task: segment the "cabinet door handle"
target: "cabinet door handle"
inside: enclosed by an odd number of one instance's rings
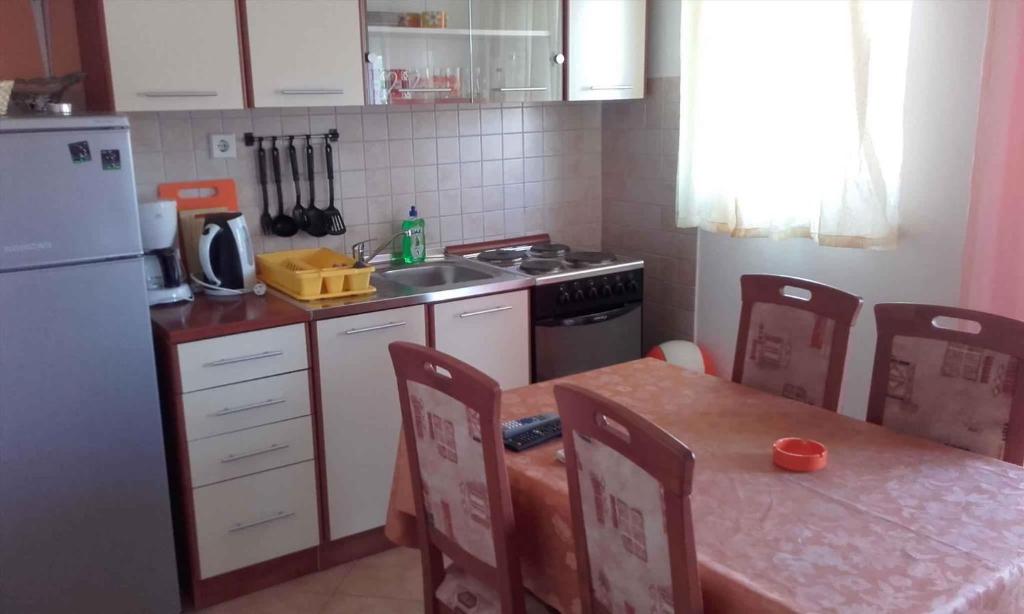
[[[384,324],[361,328],[351,329],[343,331],[345,335],[351,335],[398,327],[405,326],[408,322],[402,321],[400,322],[389,322]]]
[[[216,417],[228,415],[260,408],[284,403],[286,399],[280,398],[282,399],[269,399],[252,403],[246,405],[231,407],[227,407],[211,413],[208,416]]]
[[[465,312],[458,315],[461,318],[466,318],[511,310],[513,306],[500,306],[496,307],[482,310],[469,312]]]
[[[598,91],[601,90],[628,90],[633,89],[633,85],[610,85],[606,86],[589,86],[587,89]]]
[[[279,350],[272,350],[249,355],[220,359],[203,364],[203,367],[213,367],[226,365],[278,356],[283,355],[283,351]]]
[[[344,94],[344,89],[302,88],[298,89],[282,89],[278,91],[284,95],[327,95]]]
[[[296,515],[294,512],[280,511],[272,514],[264,518],[244,523],[237,523],[231,527],[228,531],[230,533],[261,525],[286,518]]]
[[[220,463],[229,463],[248,458],[272,452],[286,449],[290,447],[290,444],[277,444],[275,443],[265,448],[236,454],[229,455],[221,459]]]
[[[148,91],[138,92],[138,96],[153,98],[180,98],[203,97],[214,97],[218,96],[218,91],[188,90],[182,90],[180,91],[168,90],[166,91]]]
[[[453,90],[453,88],[399,88],[396,90],[400,92],[419,93],[451,93]]]
[[[497,91],[502,92],[535,92],[548,91],[548,87],[531,87],[527,86],[525,87],[506,87],[498,88]]]

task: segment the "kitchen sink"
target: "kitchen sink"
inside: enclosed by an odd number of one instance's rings
[[[493,279],[494,275],[477,269],[449,262],[441,263],[428,263],[417,265],[394,267],[378,273],[379,276],[392,282],[416,289],[424,289]]]

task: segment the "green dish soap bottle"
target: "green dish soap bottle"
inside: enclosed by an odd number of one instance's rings
[[[414,205],[409,212],[409,217],[403,221],[401,227],[403,231],[410,231],[402,237],[402,261],[406,264],[411,264],[423,262],[426,258],[425,231],[425,220],[418,217],[418,213]]]

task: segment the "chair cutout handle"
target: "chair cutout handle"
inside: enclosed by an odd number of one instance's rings
[[[943,316],[939,315],[931,319],[931,325],[937,329],[971,334],[976,335],[980,333],[982,329],[981,323],[976,321],[948,316]]]
[[[432,376],[449,384],[454,379],[450,371],[439,365],[428,362],[425,362],[423,366],[425,371]]]
[[[177,198],[184,199],[211,198],[220,192],[216,188],[208,187],[202,187],[200,188],[185,188],[177,191],[175,195]]]
[[[627,427],[603,414],[595,414],[594,418],[598,427],[621,440],[627,444],[631,442],[631,436]]]
[[[812,300],[814,294],[808,289],[790,285],[784,285],[779,290],[780,294],[784,297],[800,301],[808,302]]]

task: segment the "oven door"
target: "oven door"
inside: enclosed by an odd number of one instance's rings
[[[534,381],[543,381],[640,358],[642,353],[642,303],[633,303],[612,310],[569,318],[559,318],[536,321],[534,325]]]

